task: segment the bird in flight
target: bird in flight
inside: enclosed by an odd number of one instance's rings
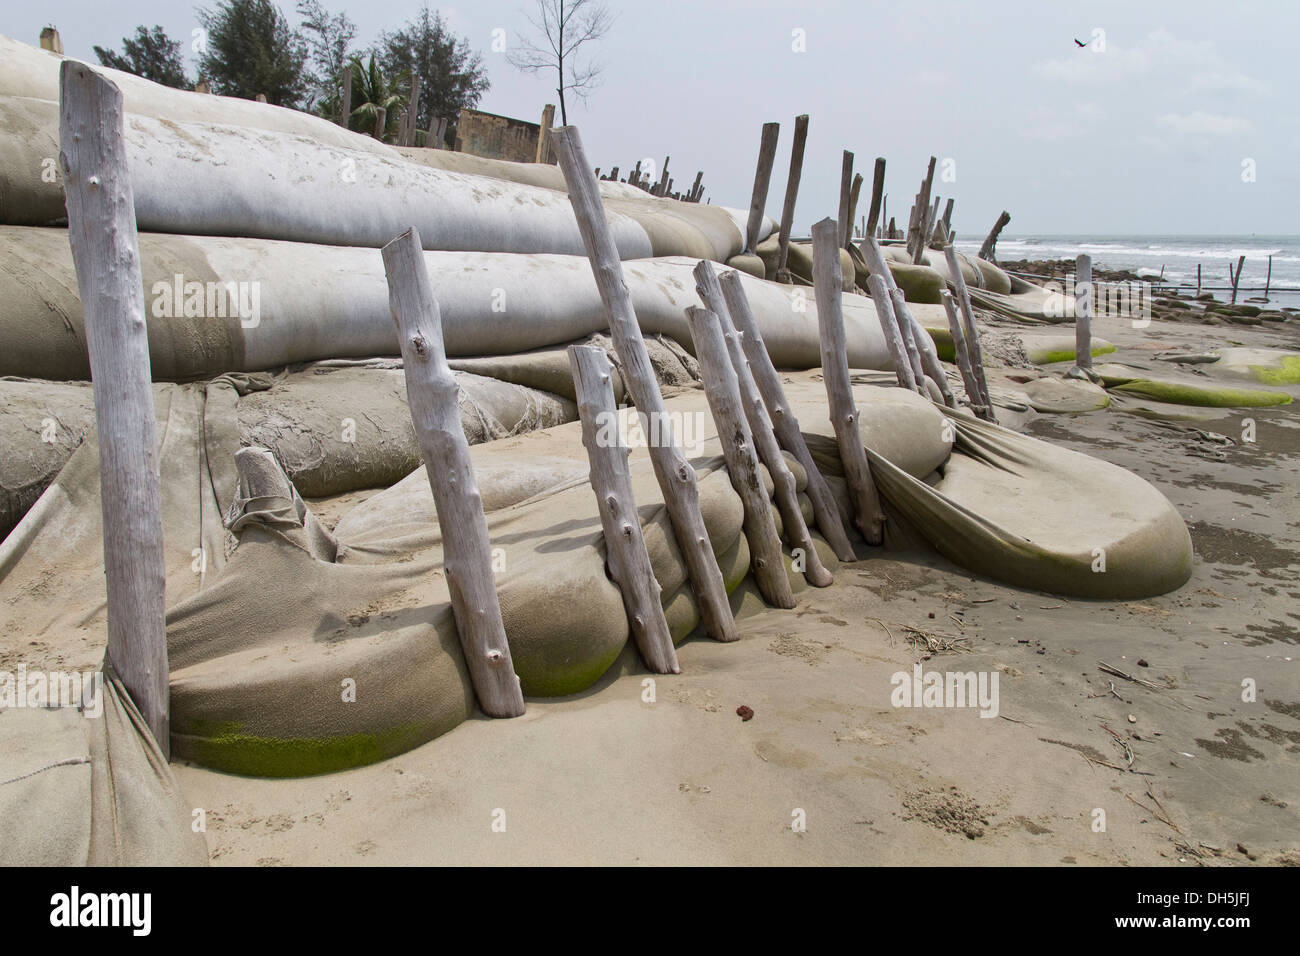
[[[1077,46],[1081,48],[1086,47],[1087,44],[1075,38],[1074,41]]]

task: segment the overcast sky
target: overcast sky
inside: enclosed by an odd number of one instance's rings
[[[1300,9],[1296,2],[1098,2],[1071,6],[1034,2],[771,2],[767,0],[614,0],[615,26],[594,51],[605,66],[602,85],[585,104],[570,104],[569,119],[581,128],[592,164],[626,170],[639,158],[670,156],[677,187],[687,186],[699,169],[712,202],[747,208],[762,122],[780,121],[782,134],[767,212],[779,217],[795,114],[810,114],[810,130],[795,231],[836,212],[841,149],[852,149],[869,186],[874,157],[886,157],[889,211],[902,221],[931,154],[945,162],[956,181],[935,183],[935,194],[955,198],[954,226],[964,239],[983,235],[1003,207],[1014,217],[1007,234],[1300,234],[1300,112],[1296,108],[1295,51]],[[33,45],[46,23],[59,27],[67,54],[95,62],[91,45],[115,47],[140,24],[161,24],[173,38],[188,41],[197,23],[192,5],[158,0],[48,0],[39,4],[1,0],[0,32]],[[520,74],[491,48],[495,28],[515,42],[533,0],[467,0],[440,8],[454,30],[481,52],[492,87],[479,105],[487,111],[535,120],[553,96],[554,80]],[[351,15],[362,47],[418,12],[421,0],[325,1],[325,7]],[[1255,182],[1243,182],[1243,163],[1252,159]],[[293,0],[280,5],[296,24]]]

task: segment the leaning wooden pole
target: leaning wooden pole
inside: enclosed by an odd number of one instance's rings
[[[856,220],[856,212],[859,201],[861,189],[864,179],[860,173],[855,173],[850,191],[848,211],[848,223],[845,229],[846,237],[844,248],[851,246],[853,241],[853,224]]]
[[[647,667],[655,673],[681,673],[676,652],[662,606],[661,589],[655,577],[637,511],[628,464],[629,450],[621,439],[611,376],[612,368],[605,349],[586,346],[570,346],[568,354],[576,392],[583,442],[589,456],[591,485],[595,494],[605,540],[609,574],[619,588],[634,640]]]
[[[954,344],[955,360],[958,367],[972,412],[981,418],[986,417],[978,381],[974,373],[956,301],[950,292],[944,288],[941,292],[941,299],[948,321],[950,333]]]
[[[802,170],[809,119],[808,115],[802,114],[796,117],[793,142],[779,235],[779,252],[778,265],[775,277],[778,282],[789,283],[793,281],[788,269],[788,254],[790,237]]]
[[[743,508],[743,531],[750,550],[750,565],[760,592],[768,604],[786,609],[795,607],[796,603],[784,566],[780,541],[772,515],[771,506],[761,474],[753,437],[743,410],[737,378],[730,361],[718,316],[710,310],[692,306],[686,312],[707,401],[715,423],[732,487],[740,497]]]
[[[925,386],[925,373],[920,356],[920,349],[915,337],[916,333],[908,319],[905,310],[905,300],[902,290],[895,288],[890,291],[891,303],[893,307],[893,313],[900,332],[906,354],[920,393],[928,398],[929,393]]]
[[[597,184],[576,127],[560,127],[552,131],[552,140],[607,317],[615,347],[622,364],[625,382],[643,422],[655,422],[661,441],[650,443],[650,456],[706,632],[719,641],[732,641],[738,638],[724,582],[700,511],[696,473],[674,438],[622,272],[617,249],[610,234]]]
[[[805,471],[807,478],[807,493],[812,505],[815,522],[838,558],[843,561],[855,561],[856,557],[833,494],[807,446],[795,414],[788,401],[743,288],[739,274],[732,269],[721,276],[720,283],[730,316],[740,336],[741,344],[780,445],[794,456]]]
[[[745,253],[753,253],[758,241],[758,236],[766,203],[779,135],[780,123],[770,122],[764,124],[762,128],[760,147],[745,237]]]
[[[977,258],[992,262],[995,262],[996,243],[1001,231],[1011,220],[1009,213],[1003,210],[977,253]]]
[[[878,320],[895,366],[896,377],[900,386],[912,392],[918,392],[919,388],[897,324],[889,291],[886,282],[877,274],[868,275],[868,285],[876,310]]]
[[[944,250],[950,276],[954,286],[964,325],[963,330],[972,368],[979,391],[979,403],[984,407],[984,417],[989,421],[996,421],[984,370],[978,328],[969,294],[954,245],[950,244]]]
[[[951,408],[956,408],[956,401],[935,345],[929,333],[915,317],[906,303],[902,290],[894,289],[891,294],[899,321],[904,322],[910,327],[923,370],[938,388],[944,405]]]
[[[396,325],[405,373],[409,409],[433,495],[443,542],[443,568],[458,634],[480,709],[491,717],[514,717],[526,712],[520,682],[514,670],[501,613],[492,566],[490,537],[460,416],[458,386],[446,359],[439,307],[430,282],[418,231],[413,227],[382,248],[392,314]]]
[[[65,59],[60,68],[60,158],[65,186],[69,238],[83,311],[98,434],[104,563],[107,598],[107,647],[104,665],[120,679],[165,757],[169,754],[169,673],[165,623],[165,567],[159,468],[146,320],[133,197],[124,136],[123,98],[118,86],[84,63]]]
[[[858,412],[853,399],[842,310],[842,279],[838,239],[841,231],[834,220],[827,218],[813,226],[814,282],[819,322],[822,369],[832,421],[850,495],[855,511],[855,524],[868,544],[879,545],[883,537],[883,515],[858,426]]]
[[[914,241],[910,243],[909,249],[912,253],[912,259],[915,264],[921,264],[924,260],[924,253],[928,240],[926,229],[930,214],[930,201],[937,158],[931,155],[928,165],[926,175],[922,183],[922,187],[917,199],[917,220],[918,231]],[[913,238],[909,234],[909,241]]]
[[[796,481],[782,453],[768,412],[741,343],[742,337],[736,328],[712,262],[702,259],[694,271],[698,291],[707,308],[716,315],[724,338],[730,363],[735,373],[743,410],[760,460],[766,467],[773,483],[773,497],[781,517],[786,539],[802,553],[803,574],[809,583],[820,588],[832,584],[831,574],[822,563],[808,530],[798,501]]]
[[[1238,288],[1246,256],[1240,255],[1235,271],[1230,270],[1232,278],[1231,304],[1236,304],[1238,293]]]
[[[865,237],[874,237],[876,232],[882,208],[886,161],[882,156],[875,159],[871,199],[867,219]]]

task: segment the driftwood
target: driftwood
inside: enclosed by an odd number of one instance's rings
[[[432,289],[418,233],[413,227],[382,248],[392,312],[402,353],[410,412],[431,487],[443,542],[443,567],[458,635],[480,707],[490,717],[513,717],[525,713],[524,701],[507,642],[492,566],[490,538],[460,416],[458,385],[446,361],[439,308]]]
[[[807,477],[807,493],[812,503],[815,522],[838,558],[843,561],[855,561],[856,556],[844,528],[844,524],[833,494],[813,458],[800,429],[798,420],[789,404],[737,273],[733,270],[722,274],[720,283],[730,316],[741,337],[740,343],[749,362],[749,366],[781,447],[790,452],[805,470]]]
[[[886,163],[884,157],[878,157],[875,161],[872,188],[872,192],[864,237],[874,237],[876,232],[882,209],[883,197],[883,191]]]
[[[851,234],[851,221],[849,217],[850,200],[854,163],[854,154],[850,151],[844,149],[842,157],[842,164],[837,224],[838,232],[837,236],[839,249],[845,247]]]
[[[1010,222],[1011,218],[1008,212],[1002,211],[993,227],[980,248],[977,257],[991,262],[995,262],[996,243],[1002,229]]]
[[[647,667],[655,673],[680,673],[676,652],[662,606],[661,589],[655,577],[637,511],[628,464],[629,453],[616,428],[602,428],[615,420],[617,413],[611,379],[612,366],[604,349],[585,346],[570,346],[568,352],[575,388],[583,438],[590,462],[590,481],[597,500],[606,546],[608,571],[620,591],[633,638]],[[599,437],[612,430],[614,441],[602,442]]]
[[[804,114],[796,117],[793,143],[779,235],[779,255],[776,282],[791,283],[792,279],[788,269],[788,251],[794,213],[800,181],[809,121],[808,115]]]
[[[554,129],[552,139],[607,316],[611,335],[621,362],[626,386],[643,421],[658,421],[661,441],[651,443],[649,452],[680,551],[684,559],[705,629],[718,641],[734,641],[738,637],[724,582],[700,513],[696,473],[672,435],[662,397],[625,284],[618,255],[606,221],[598,187],[575,126]]]
[[[978,381],[975,377],[956,302],[952,294],[946,289],[941,292],[941,298],[948,320],[950,333],[954,344],[955,359],[973,412],[979,417],[984,418],[985,411]]]
[[[963,318],[963,331],[973,372],[978,388],[979,404],[983,406],[984,411],[983,416],[989,421],[996,421],[984,371],[977,324],[969,294],[960,266],[955,247],[950,243],[944,251],[951,279],[955,288],[957,301]]]
[[[873,273],[868,278],[868,284],[880,324],[895,365],[896,376],[900,386],[914,392],[920,391],[894,314],[893,306],[887,284],[881,276]]]
[[[749,253],[754,252],[767,198],[779,134],[779,123],[770,122],[763,125],[758,159],[746,231],[744,252]]]
[[[858,413],[854,402],[847,358],[842,309],[842,273],[839,255],[839,228],[834,220],[827,218],[813,226],[814,282],[821,342],[822,369],[832,421],[850,494],[855,510],[855,524],[868,544],[879,545],[883,537],[883,515],[858,426]]]
[[[707,400],[716,425],[731,484],[741,499],[744,511],[743,530],[750,549],[752,571],[761,594],[770,605],[792,609],[796,603],[785,569],[780,542],[760,470],[752,433],[743,410],[737,377],[730,361],[718,316],[708,309],[689,307],[686,311]]]
[[[695,270],[697,290],[708,307],[717,317],[725,340],[730,363],[735,372],[744,413],[760,460],[766,467],[773,482],[775,503],[781,516],[786,539],[803,553],[803,572],[807,581],[817,587],[829,586],[832,582],[831,574],[821,562],[799,506],[795,479],[786,462],[775,434],[773,424],[743,348],[741,335],[735,325],[712,262],[700,261]]]
[[[127,167],[122,94],[116,85],[84,63],[65,59],[60,68],[60,158],[65,186],[69,238],[83,310],[86,345],[89,354],[98,437],[107,613],[106,665],[122,682],[164,755],[169,755],[169,675],[165,623],[165,566],[157,438],[133,193]]]

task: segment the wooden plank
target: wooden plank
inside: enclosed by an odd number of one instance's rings
[[[778,441],[785,450],[791,453],[804,469],[807,476],[807,494],[812,504],[815,522],[840,561],[855,561],[856,557],[848,537],[834,496],[814,460],[804,438],[797,418],[789,404],[744,291],[739,274],[733,269],[721,275],[720,283],[729,314],[740,335],[740,342]]]
[[[458,634],[480,708],[491,717],[514,717],[526,712],[520,682],[514,670],[497,595],[489,534],[460,416],[458,387],[445,355],[439,307],[429,278],[418,231],[413,227],[381,249],[388,284],[390,307],[398,333],[412,422],[431,486],[443,544],[443,569]]]
[[[118,86],[84,63],[66,59],[60,66],[60,159],[65,187],[69,238],[83,313],[97,425],[107,614],[106,669],[120,679],[164,755],[169,755],[169,674],[165,622],[165,565],[158,454],[145,309],[132,190],[124,134],[123,98]]]
[[[753,253],[757,243],[766,202],[779,134],[779,123],[771,122],[763,124],[759,152],[746,231],[744,252]]]
[[[560,127],[552,132],[552,142],[569,191],[569,195],[607,317],[612,338],[622,365],[626,386],[643,420],[657,423],[661,441],[650,443],[649,453],[706,631],[718,641],[732,641],[738,638],[724,582],[700,512],[696,473],[672,435],[660,389],[650,362],[623,275],[616,247],[609,231],[597,185],[576,127]],[[647,435],[657,429],[646,428]]]
[[[706,305],[717,317],[725,342],[730,363],[735,373],[744,414],[760,460],[767,469],[773,483],[773,498],[778,508],[786,538],[794,548],[802,552],[803,572],[807,581],[817,587],[829,586],[833,578],[821,561],[806,525],[798,500],[796,483],[778,443],[772,422],[742,346],[742,337],[736,328],[712,262],[705,260],[698,263],[694,272],[697,284],[697,291]]]
[[[750,566],[760,593],[768,604],[786,609],[796,607],[796,602],[785,569],[780,542],[760,469],[753,436],[743,410],[737,377],[731,364],[718,316],[708,309],[692,306],[685,309],[709,407],[715,422],[729,478],[743,505],[743,531],[750,550]]]
[[[567,350],[576,391],[583,441],[589,455],[591,485],[597,501],[606,547],[607,566],[611,579],[618,585],[634,641],[647,667],[654,673],[681,673],[676,652],[662,606],[661,587],[655,577],[639,519],[628,466],[629,452],[620,435],[611,375],[612,367],[604,348],[572,346]]]
[[[796,117],[793,143],[779,235],[779,252],[778,265],[775,277],[776,281],[789,284],[793,281],[788,269],[788,251],[793,219],[801,177],[809,119],[808,115],[803,114]]]
[[[858,412],[854,402],[846,351],[846,343],[842,311],[842,273],[840,261],[840,228],[834,220],[826,218],[812,228],[814,255],[814,282],[819,321],[822,367],[832,422],[848,487],[855,511],[854,522],[868,544],[879,545],[883,538],[883,515],[858,426]]]

